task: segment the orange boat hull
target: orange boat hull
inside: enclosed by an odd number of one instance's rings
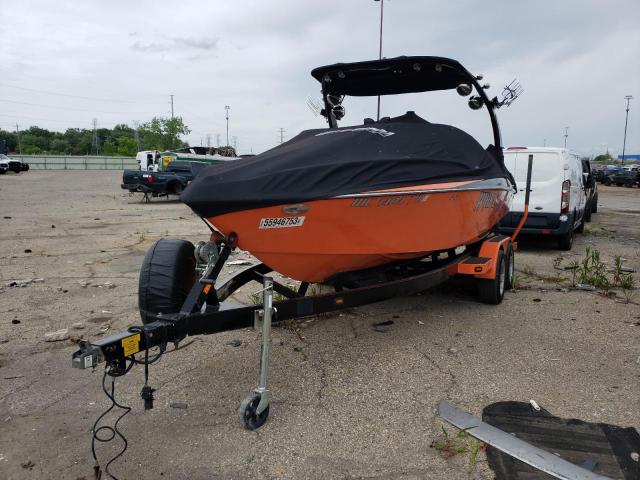
[[[403,259],[410,259],[472,243],[483,237],[508,210],[511,195],[508,189],[464,189],[476,182],[453,183],[404,188],[304,202],[304,204],[282,205],[235,212],[209,218],[209,222],[224,235],[234,232],[238,235],[238,247],[247,251],[274,270],[296,280],[319,283],[338,273],[360,270]],[[287,222],[292,225],[277,225]]]

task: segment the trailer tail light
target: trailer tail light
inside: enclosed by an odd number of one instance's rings
[[[569,214],[570,196],[571,184],[570,180],[565,180],[562,185],[561,202],[561,214]]]

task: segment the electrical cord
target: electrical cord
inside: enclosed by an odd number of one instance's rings
[[[141,392],[145,410],[153,409],[153,394],[155,390],[148,385],[148,367],[159,360],[166,351],[167,343],[159,345],[159,351],[150,358],[149,353],[149,348],[144,349],[144,360],[137,360],[134,354],[126,358],[130,363],[122,371],[106,365],[102,381],[102,388],[106,395],[112,403],[96,420],[92,429],[92,442],[91,446],[94,463],[94,474],[96,480],[102,480],[102,471],[98,462],[95,448],[96,442],[107,443],[112,441],[118,436],[124,441],[123,449],[105,465],[104,472],[113,480],[119,480],[109,470],[112,463],[124,454],[128,447],[128,442],[124,435],[118,429],[118,423],[133,409],[117,402],[115,398],[115,378],[127,374],[135,364],[144,364],[144,385]],[[99,422],[116,407],[125,410],[115,421],[113,426],[105,425],[98,427]],[[149,345],[149,339],[145,330],[138,327],[130,327],[130,332],[139,332],[145,336],[145,345]],[[111,392],[107,388],[106,381],[107,375],[111,377]]]
[[[131,407],[124,406],[116,401],[115,396],[115,378],[123,375],[130,371],[134,364],[132,361],[129,366],[122,372],[110,371],[109,366],[105,367],[105,371],[102,380],[102,388],[106,395],[112,402],[108,409],[99,416],[95,422],[92,429],[92,442],[91,446],[94,462],[94,472],[96,480],[101,480],[102,476],[102,472],[98,462],[95,448],[97,442],[107,443],[114,440],[117,435],[123,440],[124,444],[122,450],[109,461],[105,466],[104,472],[113,480],[119,480],[110,472],[109,468],[114,461],[124,454],[128,447],[128,443],[126,438],[118,428],[118,423],[131,411]],[[104,425],[96,428],[101,420],[116,407],[125,410],[116,420],[112,426]],[[111,378],[111,393],[107,388],[106,379],[108,374]],[[101,432],[105,434],[101,437]]]

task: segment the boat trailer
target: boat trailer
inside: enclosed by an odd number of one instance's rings
[[[194,285],[179,313],[159,314],[153,321],[95,341],[81,341],[79,350],[72,355],[72,366],[82,369],[94,368],[104,361],[109,375],[118,376],[128,373],[134,361],[148,365],[142,360],[135,360],[135,355],[141,353],[148,357],[150,348],[159,347],[161,355],[168,343],[176,344],[188,336],[211,334],[250,327],[262,330],[262,351],[259,385],[243,403],[241,414],[244,425],[250,429],[258,428],[266,421],[270,396],[267,381],[271,325],[285,321],[364,305],[396,297],[416,294],[443,282],[455,275],[472,275],[501,289],[500,296],[512,277],[513,249],[510,237],[492,234],[458,254],[453,250],[431,255],[422,259],[399,263],[394,266],[346,275],[331,282],[335,292],[307,296],[309,284],[303,283],[295,290],[270,278],[271,268],[261,263],[247,267],[225,281],[216,283],[216,278],[233,249],[233,241],[222,245],[220,255],[213,268],[209,268]],[[262,285],[262,303],[253,305],[242,305],[229,301],[229,297],[241,287],[254,281]],[[153,408],[153,394],[147,389],[142,395],[145,400],[145,408]],[[274,302],[274,291],[284,298]],[[498,257],[502,265],[501,274],[497,270]]]

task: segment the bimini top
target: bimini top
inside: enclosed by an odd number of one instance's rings
[[[402,56],[394,58],[350,63],[340,63],[316,68],[311,72],[312,76],[322,83],[325,93],[337,95],[368,96],[399,94],[453,89],[462,83],[471,83],[473,77],[458,61],[443,57],[421,56]]]
[[[285,143],[254,157],[209,167],[201,172],[182,193],[181,200],[201,216],[207,218],[236,211],[329,198],[341,195],[367,192],[385,189],[455,181],[508,178],[509,174],[502,164],[470,135],[452,126],[430,123],[411,112],[402,116],[362,125],[338,128],[307,130]]]

